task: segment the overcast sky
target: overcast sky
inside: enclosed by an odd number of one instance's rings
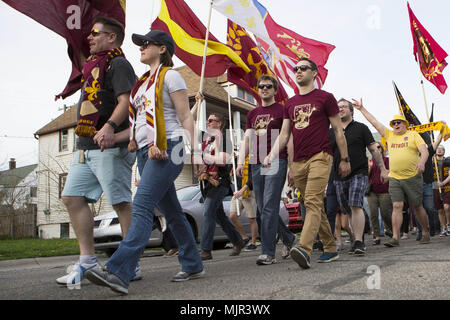
[[[386,125],[398,109],[393,90],[392,81],[396,83],[407,102],[422,123],[426,122],[425,104],[420,83],[422,76],[412,54],[413,43],[411,35],[406,0],[345,0],[341,1],[331,0],[304,1],[300,0],[260,0],[277,23],[306,37],[333,44],[337,47],[331,54],[326,66],[329,72],[324,89],[334,94],[337,99],[343,97],[348,99],[363,97],[364,104],[374,115]],[[36,131],[61,114],[63,105],[72,105],[79,99],[79,92],[64,100],[54,101],[54,96],[64,88],[71,71],[71,64],[67,54],[67,45],[63,38],[0,1],[0,65],[2,76],[0,80],[0,170],[7,169],[9,158],[16,158],[18,167],[38,162],[38,143],[33,136]],[[138,49],[131,41],[131,33],[146,33],[159,11],[159,0],[127,0],[126,38],[122,48],[139,76],[147,70],[140,62]],[[410,0],[410,6],[419,20],[445,51],[450,52],[450,37],[448,17],[450,2],[441,0]],[[435,102],[435,120],[445,120],[450,122],[450,88],[444,96],[428,81],[424,79],[426,96],[430,113],[431,104]],[[226,18],[213,9],[211,31],[220,41],[226,42]],[[186,0],[186,2],[203,22],[207,23],[209,0]],[[368,124],[356,110],[354,119]],[[444,70],[444,76],[450,85],[449,67]],[[448,156],[450,152],[450,140],[444,143]],[[176,67],[183,64],[177,59]]]

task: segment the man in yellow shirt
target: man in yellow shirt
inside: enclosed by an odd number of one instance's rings
[[[399,246],[399,238],[400,230],[403,220],[403,216],[402,211],[404,202],[408,201],[411,207],[413,207],[420,224],[423,229],[423,235],[420,244],[426,244],[430,242],[428,217],[422,203],[423,193],[423,181],[422,174],[425,169],[425,164],[429,154],[427,149],[427,145],[417,132],[408,130],[409,124],[404,115],[397,115],[389,122],[393,130],[388,129],[363,107],[362,100],[358,101],[354,99],[354,108],[361,111],[364,116],[386,140],[389,153],[389,191],[393,204],[392,222],[393,232],[393,238],[384,245],[390,247]]]

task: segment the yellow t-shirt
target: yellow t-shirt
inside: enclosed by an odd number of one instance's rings
[[[396,135],[393,131],[386,128],[385,130],[384,137],[386,140],[389,153],[389,177],[401,180],[404,179],[408,179],[418,174],[417,170],[415,168],[419,160],[419,153],[418,146],[426,144],[422,138],[417,132],[408,130],[404,135]]]

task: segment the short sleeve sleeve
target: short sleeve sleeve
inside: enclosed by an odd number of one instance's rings
[[[164,83],[164,85],[167,89],[170,94],[179,90],[187,89],[185,81],[183,78],[177,71],[173,70],[168,70],[165,76]]]

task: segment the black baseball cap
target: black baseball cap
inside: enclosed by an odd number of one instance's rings
[[[171,56],[173,56],[175,49],[175,44],[173,39],[170,35],[163,31],[159,30],[151,30],[151,31],[146,34],[147,35],[132,34],[132,39],[133,43],[141,47],[144,43],[146,41],[163,45],[165,45]]]

